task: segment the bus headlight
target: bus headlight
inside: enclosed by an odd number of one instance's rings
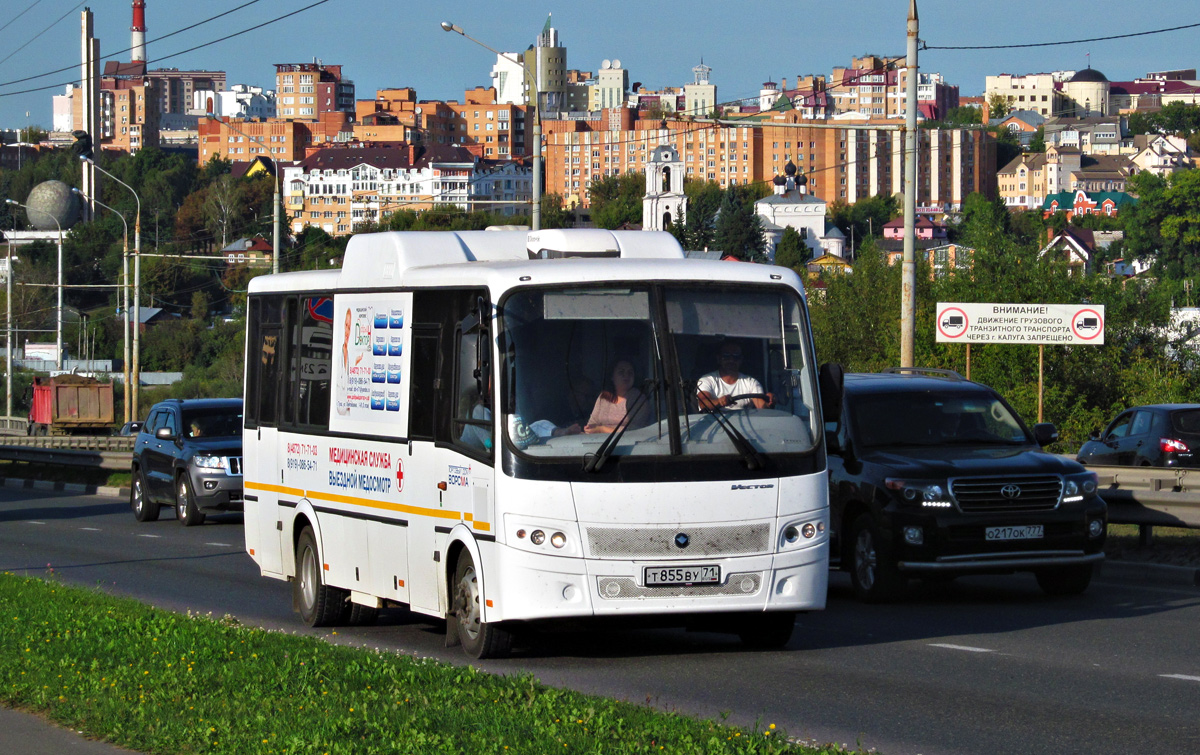
[[[533,531],[530,535],[530,541],[535,545],[542,545],[545,540],[545,532],[539,529]]]
[[[566,543],[566,535],[561,532],[555,532],[551,537],[550,541],[552,546],[559,549],[563,548]]]

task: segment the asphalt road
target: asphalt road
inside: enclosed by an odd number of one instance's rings
[[[1200,752],[1200,589],[1145,586],[1098,579],[1085,596],[1067,599],[1045,598],[1029,575],[962,579],[948,585],[920,586],[902,604],[864,606],[852,600],[848,579],[833,575],[827,611],[800,616],[792,642],[784,652],[749,652],[731,637],[673,629],[592,627],[587,631],[542,632],[523,637],[513,658],[479,665],[499,673],[531,671],[544,682],[702,716],[726,716],[738,723],[775,723],[797,737],[878,749],[886,754]],[[210,516],[204,527],[180,528],[167,508],[158,523],[137,524],[125,503],[107,498],[0,489],[0,570],[41,575],[51,570],[58,578],[137,598],[165,608],[235,615],[244,623],[329,636],[306,628],[291,611],[289,585],[261,577],[244,551],[240,516]],[[443,648],[442,627],[422,616],[389,609],[374,627],[338,629],[337,641],[391,648],[464,664],[460,650]]]

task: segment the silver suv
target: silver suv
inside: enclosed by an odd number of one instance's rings
[[[171,399],[154,405],[136,438],[133,454],[130,504],[137,520],[143,522],[157,520],[161,505],[174,505],[177,518],[185,527],[201,524],[206,517],[202,510],[239,511],[243,508],[242,447],[243,404],[241,399]]]

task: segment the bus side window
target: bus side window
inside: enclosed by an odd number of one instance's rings
[[[411,363],[409,426],[409,437],[413,439],[432,440],[434,436],[434,416],[436,404],[437,379],[440,369],[440,347],[441,331],[437,326],[413,326],[413,353]]]
[[[480,331],[477,327],[466,332],[458,329],[454,395],[456,399],[453,424],[454,440],[461,445],[490,455],[493,447],[492,382],[487,367],[488,360],[480,361]]]
[[[330,397],[330,377],[332,369],[332,325],[327,317],[318,316],[319,307],[329,300],[323,297],[302,297],[288,300],[287,315],[288,351],[288,379],[284,386],[285,407],[282,422],[308,428],[327,429]]]
[[[248,348],[248,357],[251,361],[245,399],[247,420],[254,420],[256,424],[275,426],[277,419],[277,402],[280,391],[280,350],[282,346],[282,297],[257,297],[251,310],[251,324]]]

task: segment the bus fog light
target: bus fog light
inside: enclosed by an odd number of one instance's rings
[[[542,545],[545,540],[545,533],[541,530],[534,530],[530,535],[530,541],[535,545]]]
[[[923,529],[918,526],[906,526],[904,529],[904,537],[907,544],[914,545],[922,545],[924,542],[924,536]]]
[[[811,523],[805,523],[802,528],[802,534],[806,539],[810,539],[815,536],[816,532],[816,527]]]
[[[1089,536],[1094,538],[1100,536],[1104,529],[1102,520],[1098,519],[1089,520],[1088,529]]]
[[[621,592],[621,586],[615,581],[609,581],[604,587],[605,594],[609,597],[617,597]]]
[[[789,543],[795,543],[799,537],[799,533],[796,527],[792,526],[789,526],[785,529],[784,534],[785,540]]]
[[[756,584],[755,580],[749,577],[745,577],[740,581],[739,586],[742,592],[748,594],[753,592],[756,588]]]
[[[553,547],[561,549],[563,548],[566,542],[566,535],[561,532],[555,532],[551,537],[550,541]]]
[[[569,601],[574,601],[578,595],[574,585],[566,585],[563,590],[562,593],[564,600]]]

